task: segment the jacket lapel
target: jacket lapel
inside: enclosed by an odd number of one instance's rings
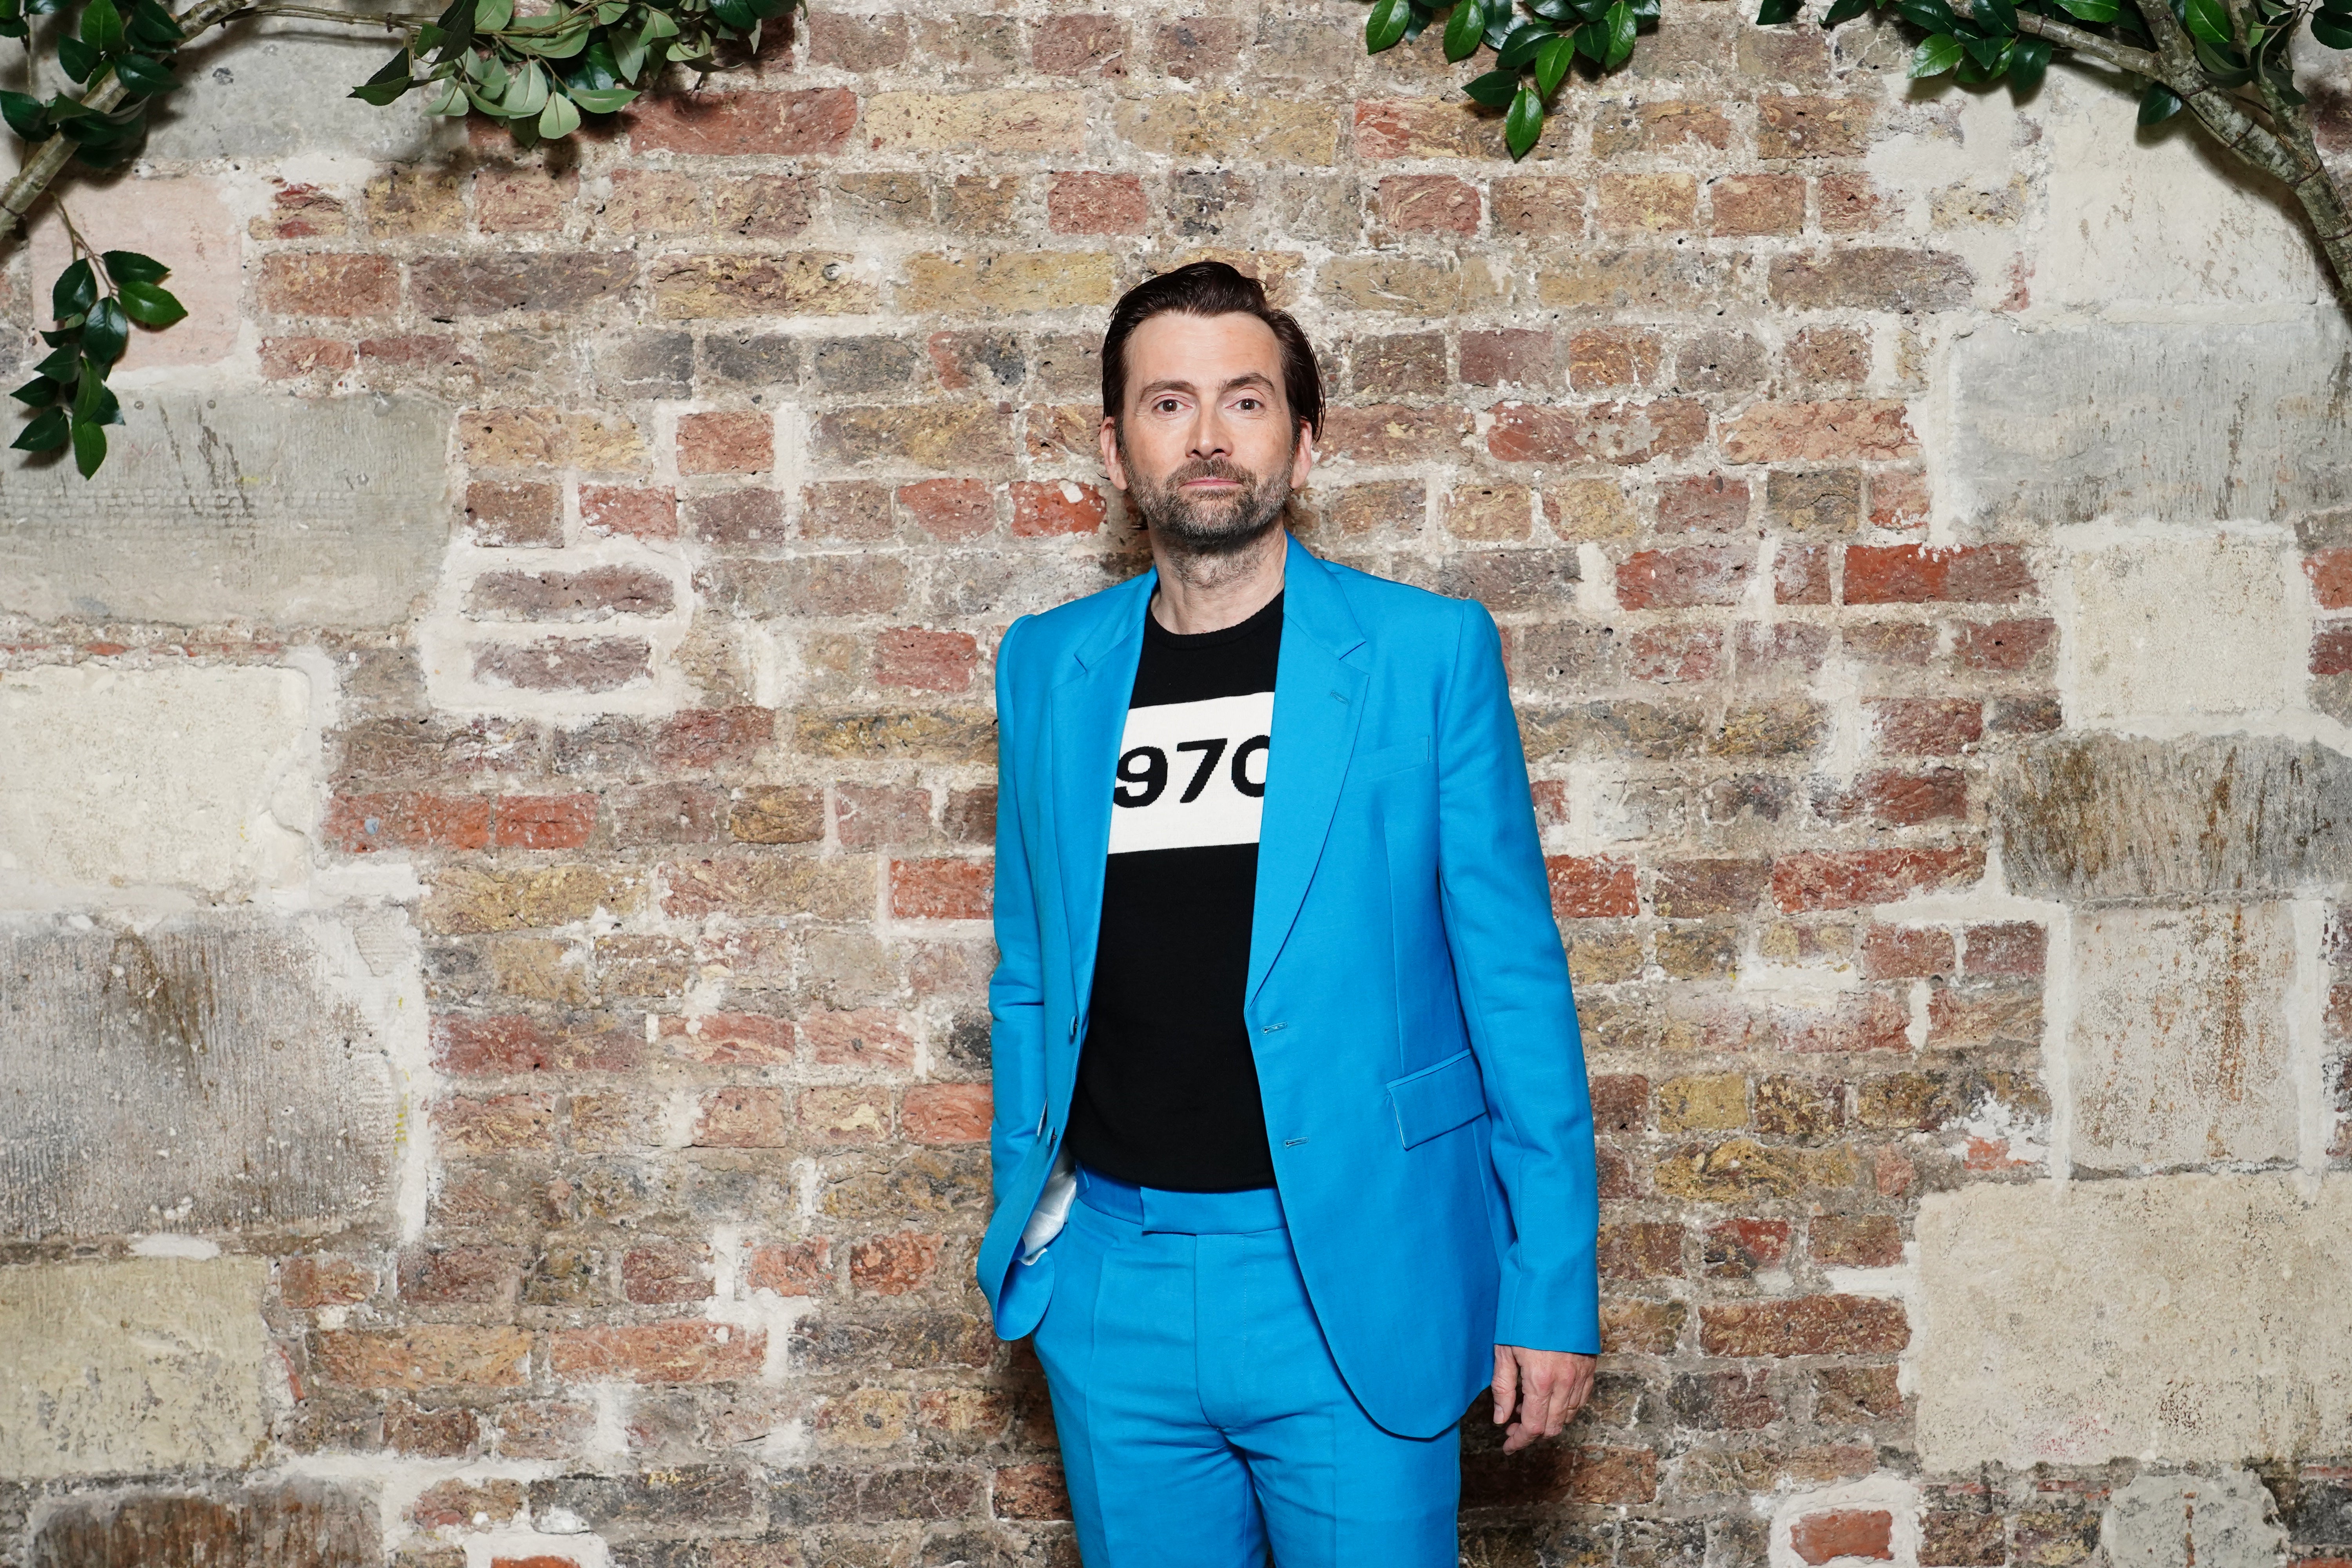
[[[1076,1009],[1083,1014],[1089,999],[1100,921],[1112,805],[1114,773],[1140,653],[1143,609],[1156,584],[1156,572],[1149,571],[1101,596],[1106,617],[1097,630],[1075,649],[1051,695],[1052,804],[1055,820],[1048,836],[1057,854]]]
[[[1254,999],[1286,940],[1319,859],[1360,721],[1368,673],[1350,660],[1365,638],[1329,570],[1294,539],[1289,542],[1285,570],[1285,604],[1264,804],[1246,997]]]

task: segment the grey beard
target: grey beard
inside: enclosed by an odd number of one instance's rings
[[[1185,464],[1157,487],[1132,486],[1129,499],[1147,529],[1170,550],[1192,556],[1224,556],[1237,553],[1264,538],[1279,523],[1290,492],[1286,473],[1276,472],[1262,479],[1234,465],[1212,461]],[[1245,487],[1237,497],[1187,499],[1178,488],[1188,479],[1209,476],[1235,479]]]

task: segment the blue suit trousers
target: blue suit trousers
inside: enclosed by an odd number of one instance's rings
[[[1349,1392],[1318,1325],[1275,1189],[1211,1194],[1139,1188],[1083,1170],[1066,1226],[1052,1243],[1053,1292],[1034,1342],[1047,1377],[1085,1568],[1263,1568],[1269,1544],[1277,1568],[1452,1568],[1458,1561],[1459,1439],[1452,1428],[1428,1438],[1402,1437],[1374,1424]]]

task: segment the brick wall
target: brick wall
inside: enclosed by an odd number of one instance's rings
[[[1511,164],[1430,40],[1368,62],[1356,4],[1076,13],[1024,0],[999,11],[821,12],[749,65],[536,156],[336,100],[380,51],[300,38],[225,52],[221,92],[284,72],[299,134],[199,103],[131,177],[73,195],[83,229],[159,254],[215,313],[132,348],[129,426],[100,486],[11,468],[0,578],[6,1182],[0,1201],[0,1563],[754,1568],[1076,1563],[1039,1372],[991,1336],[969,1273],[986,1208],[992,654],[1010,619],[1118,580],[1144,558],[1093,457],[1098,332],[1119,289],[1178,260],[1223,256],[1258,272],[1321,349],[1333,407],[1303,526],[1320,552],[1488,604],[1503,625],[1600,1113],[1605,1355],[1593,1405],[1565,1440],[1507,1460],[1477,1409],[1465,1425],[1465,1559],[1513,1568],[2069,1568],[2352,1556],[2352,1315],[2341,1290],[2352,938],[2336,912],[2352,787],[2352,469],[2338,407],[2345,322],[2289,220],[2174,139],[2135,147],[2128,99],[2061,69],[2033,104],[1906,89],[1892,29],[1757,29],[1725,0],[1675,0],[1622,76],[1571,88],[1534,157]],[[15,262],[17,319],[47,281]]]

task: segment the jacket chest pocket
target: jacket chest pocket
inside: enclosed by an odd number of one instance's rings
[[[1423,736],[1403,742],[1383,746],[1358,755],[1350,766],[1348,775],[1355,782],[1367,782],[1426,763],[1432,755],[1430,737]]]
[[[1467,1047],[1427,1068],[1386,1084],[1402,1145],[1408,1149],[1466,1123],[1487,1112],[1481,1074],[1472,1051]]]

